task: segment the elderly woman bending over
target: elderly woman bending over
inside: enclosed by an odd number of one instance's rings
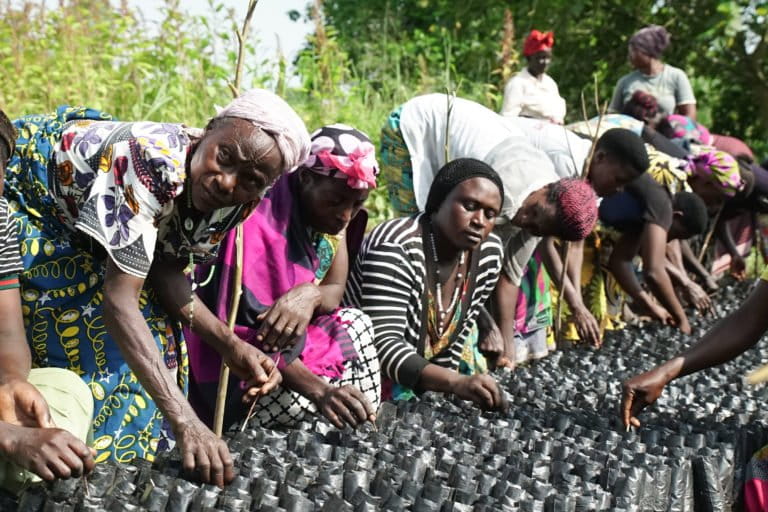
[[[238,310],[236,332],[243,340],[273,354],[283,375],[283,387],[277,392],[258,398],[254,420],[263,425],[292,426],[307,414],[321,413],[339,428],[356,425],[373,418],[380,399],[379,367],[370,319],[358,309],[339,308],[348,273],[348,247],[360,242],[365,224],[365,214],[361,208],[371,188],[375,187],[378,170],[374,147],[366,135],[348,126],[338,124],[321,128],[313,134],[309,158],[297,170],[280,178],[253,214],[243,225],[243,293]],[[219,258],[211,268],[198,268],[200,280],[214,271],[211,283],[201,288],[200,296],[222,320],[228,317],[230,290],[236,262],[236,234],[232,232],[223,240]],[[210,417],[215,399],[220,363],[216,353],[193,335],[189,338],[194,404],[203,417]],[[256,395],[234,385],[228,401],[226,421],[234,421],[243,417],[248,409],[241,402],[251,403]],[[347,229],[353,219],[360,230]]]
[[[53,114],[22,117],[14,123],[20,134],[7,170],[5,196],[15,206],[25,271],[20,279],[27,336],[35,365],[69,368],[83,377],[94,395],[94,432],[97,460],[127,461],[135,457],[151,458],[166,441],[167,427],[181,447],[185,468],[201,480],[221,484],[233,477],[232,460],[225,445],[197,417],[185,397],[188,366],[186,347],[177,320],[187,324],[220,354],[236,374],[269,391],[280,382],[279,372],[268,378],[274,363],[256,348],[241,342],[199,300],[195,300],[183,268],[189,264],[213,258],[218,242],[253,210],[265,189],[286,170],[305,159],[310,139],[299,117],[285,102],[267,91],[252,90],[235,100],[210,122],[204,132],[176,124],[145,122],[116,122],[107,114],[81,107],[61,107]]]

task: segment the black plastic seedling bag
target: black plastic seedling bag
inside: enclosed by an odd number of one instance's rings
[[[693,485],[693,475],[690,461],[686,459],[678,459],[673,465],[671,471],[669,501],[668,512],[694,512]]]
[[[695,508],[696,512],[722,512],[726,510],[724,495],[722,489],[716,464],[712,458],[706,457],[695,457],[693,461],[694,489],[694,494]]]

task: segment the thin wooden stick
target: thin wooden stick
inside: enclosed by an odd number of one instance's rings
[[[255,410],[255,406],[259,399],[263,396],[260,388],[257,393],[241,426],[240,432],[243,432],[250,421]],[[271,380],[274,375],[280,360],[280,353],[278,352],[274,365],[272,369],[269,374],[267,382]]]
[[[238,97],[242,74],[246,44],[250,27],[250,23],[256,7],[258,0],[249,0],[248,6],[241,30],[236,30],[236,34],[238,42],[238,55],[236,64],[235,77],[234,82],[228,82],[228,85],[234,97]]]
[[[236,251],[237,259],[228,320],[228,328],[233,332],[242,290],[243,252],[243,238],[242,223],[236,227]],[[227,82],[234,97],[238,97],[242,76],[242,71],[244,63],[245,51],[250,25],[258,0],[249,0],[246,15],[241,29],[236,31],[238,43],[238,54],[234,82]],[[223,423],[230,372],[228,366],[222,361],[217,392],[217,397],[214,418],[214,433],[221,438],[223,431]]]
[[[239,305],[242,289],[243,255],[242,235],[243,237],[242,223],[236,227],[236,262],[235,273],[230,304],[230,309],[228,319],[228,326],[230,330],[234,329],[235,322]],[[223,431],[223,423],[230,372],[228,366],[222,361],[218,387],[216,405],[214,419],[214,433],[220,437]]]
[[[698,259],[699,263],[701,263],[716,228],[723,210],[725,206],[721,206],[716,215],[714,221],[705,238],[701,248],[698,255]]]

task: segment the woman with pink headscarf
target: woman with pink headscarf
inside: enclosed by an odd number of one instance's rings
[[[271,354],[283,376],[283,385],[276,393],[258,397],[253,421],[264,426],[292,426],[308,414],[322,414],[338,427],[355,426],[373,418],[380,401],[379,363],[373,343],[373,329],[370,319],[358,309],[338,308],[346,285],[349,258],[361,241],[367,218],[361,206],[374,186],[379,169],[373,144],[364,133],[345,125],[335,124],[313,132],[310,155],[296,171],[280,177],[242,228],[243,258],[242,296],[239,306],[235,332],[242,340]],[[199,296],[222,321],[229,317],[231,289],[236,261],[236,234],[231,232],[222,242],[219,257],[210,267],[198,268],[198,281],[209,283],[200,288]],[[202,418],[211,419],[215,402],[220,364],[218,354],[192,333],[187,333],[191,366],[193,404]],[[232,386],[224,421],[229,424],[244,417],[256,394],[254,389],[243,392],[247,384],[237,379]]]
[[[506,117],[514,117],[521,116],[547,120],[557,124],[563,124],[566,112],[565,100],[560,96],[557,84],[546,72],[552,60],[552,49],[554,45],[554,37],[553,32],[541,32],[533,29],[526,39],[524,46],[523,53],[527,60],[527,66],[507,82],[504,91],[504,99],[501,114]]]
[[[24,268],[20,281],[27,337],[35,366],[68,368],[80,375],[90,388],[94,403],[93,435],[97,462],[110,459],[123,462],[138,457],[152,459],[158,449],[167,448],[171,435],[180,446],[184,468],[196,479],[221,485],[234,477],[232,459],[225,444],[199,420],[186,398],[188,363],[181,323],[204,339],[237,375],[268,393],[281,381],[272,361],[254,346],[242,342],[194,296],[184,268],[213,259],[219,241],[250,214],[272,181],[307,158],[310,138],[300,118],[284,101],[266,90],[250,90],[221,110],[202,131],[171,123],[114,121],[110,115],[82,107],[62,106],[54,114],[25,116],[14,123],[19,135],[7,169],[5,197],[15,203]]]

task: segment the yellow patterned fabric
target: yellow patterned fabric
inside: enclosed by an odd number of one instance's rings
[[[412,164],[410,154],[401,132],[400,121],[401,106],[391,113],[381,130],[381,144],[379,157],[381,165],[381,178],[387,187],[389,198],[397,217],[404,217],[419,212],[414,192]]]
[[[107,332],[103,316],[105,257],[99,244],[66,227],[50,193],[48,166],[65,124],[72,121],[112,119],[107,114],[80,107],[60,107],[55,114],[25,117],[14,122],[19,135],[14,153],[6,170],[5,196],[9,201],[13,219],[18,225],[21,255],[25,270],[19,277],[25,327],[35,366],[65,368],[77,374],[89,386],[94,402],[93,430],[98,462],[109,459],[125,462],[137,457],[153,459],[156,451],[170,445],[169,428],[157,406],[126,363],[117,344]],[[180,325],[169,320],[154,294],[145,286],[139,296],[139,309],[154,340],[165,371],[173,375],[183,392],[187,391],[188,361]]]
[[[623,303],[623,292],[611,273],[607,269],[607,261],[611,251],[612,239],[601,227],[601,231],[595,230],[584,242],[584,254],[581,277],[582,297],[584,304],[597,321],[600,329],[600,336],[604,336],[605,331],[620,329],[625,326],[621,318],[621,310]],[[573,341],[580,340],[575,324],[569,320],[571,314],[566,302],[562,302],[562,321],[563,339]],[[553,283],[552,288],[552,298],[553,316],[557,311],[559,296],[558,291]]]

